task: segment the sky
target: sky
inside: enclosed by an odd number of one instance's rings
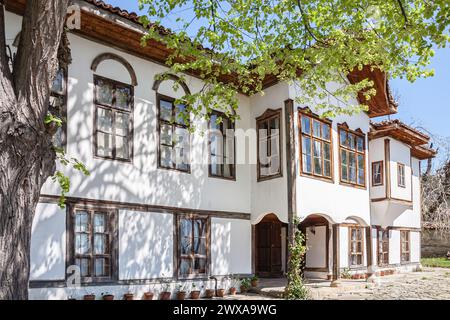
[[[396,79],[391,80],[390,85],[395,97],[399,99],[399,113],[390,117],[393,119],[400,119],[406,123],[411,124],[415,127],[421,127],[429,131],[430,134],[442,137],[450,137],[450,48],[436,51],[431,67],[435,70],[435,76],[427,79],[419,79],[414,84],[406,80]],[[130,11],[138,12],[138,0],[107,0],[106,2]],[[174,19],[169,18],[163,21],[164,26],[174,29],[175,23]],[[183,12],[182,14],[189,14],[189,12]]]

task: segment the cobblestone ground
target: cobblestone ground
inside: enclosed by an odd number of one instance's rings
[[[450,300],[450,269],[430,268],[424,268],[423,272],[417,272],[406,274],[401,274],[383,277],[369,289],[363,289],[336,295],[330,292],[324,299],[351,300],[441,300]]]

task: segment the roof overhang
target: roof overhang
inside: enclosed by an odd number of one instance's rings
[[[420,160],[423,160],[435,158],[437,154],[437,151],[433,149],[423,146],[416,146],[418,147],[414,147],[411,149],[411,153],[412,157],[414,157]]]
[[[404,142],[412,147],[419,146],[429,143],[430,137],[411,127],[405,124],[398,120],[393,120],[391,121],[385,121],[378,123],[371,123],[371,130],[369,134],[369,139],[375,139],[387,136],[389,136],[395,139]]]

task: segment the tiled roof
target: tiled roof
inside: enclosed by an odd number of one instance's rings
[[[430,138],[429,136],[422,132],[404,123],[397,119],[393,120],[387,120],[379,122],[371,122],[371,123],[375,130],[381,129],[383,127],[393,126],[397,126],[411,131],[421,136],[425,139],[429,140]]]
[[[122,17],[130,20],[136,23],[140,24],[138,14],[134,12],[130,12],[121,8],[112,6],[113,5],[108,4],[103,1],[93,0],[85,0],[85,1],[94,5],[100,8],[108,11],[114,14],[116,14]]]

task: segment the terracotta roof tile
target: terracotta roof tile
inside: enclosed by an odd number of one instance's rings
[[[393,119],[395,120],[387,120],[379,122],[371,122],[371,124],[375,130],[384,127],[390,126],[392,125],[396,125],[403,128],[411,131],[421,136],[426,139],[430,140],[430,137],[424,133],[408,125],[397,119]]]

